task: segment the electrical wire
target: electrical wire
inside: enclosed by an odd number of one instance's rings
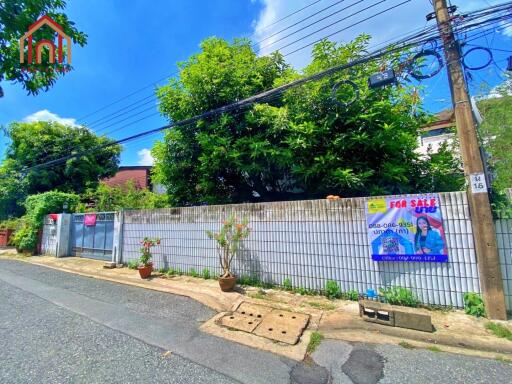
[[[209,118],[217,115],[234,111],[250,106],[256,103],[266,102],[269,97],[279,96],[287,90],[312,81],[315,81],[338,72],[382,57],[396,51],[403,50],[404,46],[394,46],[388,47],[354,60],[348,63],[336,66],[307,77],[299,79],[287,84],[258,94],[237,102],[229,104],[225,106],[208,111],[196,116],[147,131],[141,132],[131,136],[98,146],[90,150],[72,154],[53,160],[27,168],[25,172],[50,166],[54,166],[62,163],[74,158],[83,156],[95,151],[118,144],[129,142],[154,133],[163,131],[170,128],[185,126],[196,122],[202,119]]]
[[[122,97],[87,114],[78,118],[76,121],[86,123],[84,120],[85,119],[106,109],[138,93],[144,90],[154,86],[163,81],[178,74],[180,71],[175,71],[165,76],[152,82],[134,91],[129,94]],[[281,22],[298,13],[318,3],[323,0],[316,0],[303,7],[264,27],[261,30],[265,30],[274,25]]]
[[[261,42],[270,38],[276,35],[277,33],[266,38],[258,42],[253,45],[259,45],[259,47],[256,52],[259,53],[264,49],[281,41],[297,33],[301,32],[310,27],[328,18],[348,9],[366,0],[359,0],[355,2],[332,13],[303,27],[295,31],[283,36],[276,40],[262,46],[261,47]],[[342,21],[346,20],[346,18],[342,18],[331,24],[326,27],[328,27],[336,24]],[[346,0],[344,0],[337,2],[340,3]],[[386,1],[388,0],[383,0]]]
[[[346,17],[346,18],[339,20],[341,21],[350,17],[358,13],[360,13],[364,11],[373,7],[374,6],[388,0],[383,0],[378,3],[366,8]],[[343,30],[345,30],[353,27],[369,19],[368,17],[360,22],[358,22],[354,23],[348,27]],[[312,43],[307,45],[300,48],[299,50],[305,49],[306,48],[314,44],[315,43]],[[387,10],[384,10],[384,11],[376,14],[372,17],[375,17],[387,11]],[[99,132],[104,131],[106,127],[101,128],[96,131]],[[283,57],[285,57],[293,53],[295,53],[295,51],[287,54],[284,54]],[[108,135],[114,132],[110,131],[109,132],[105,132],[104,135]],[[402,4],[410,1],[412,0],[407,0],[402,3]],[[396,5],[395,7],[391,7],[389,10],[393,8],[396,8]],[[301,40],[297,40],[294,42],[296,42]],[[317,32],[316,30],[313,34]],[[156,100],[156,97],[153,98]],[[321,38],[324,39],[325,37]],[[119,123],[120,121],[116,122]],[[117,128],[116,130],[113,131],[117,131]]]
[[[113,145],[117,143],[121,143],[136,139],[145,135],[150,134],[156,130],[151,130],[119,140],[107,145]],[[176,123],[162,127],[157,129],[157,132],[169,128],[173,126],[179,126],[185,123],[180,124]],[[416,36],[416,40],[415,44],[419,42],[426,42],[430,36],[423,34],[423,36],[427,36],[427,38],[423,38],[423,40],[417,40],[422,36],[420,35]],[[57,161],[60,159],[57,159],[52,161],[36,165],[38,167],[45,165],[43,164],[50,165],[55,164],[55,161]],[[260,99],[256,99],[253,101],[249,101],[252,104],[256,102],[263,102],[264,98]],[[224,113],[228,111],[224,111],[214,110],[215,113]],[[73,157],[79,156],[79,154],[74,154]],[[369,61],[370,60],[375,58],[369,57]],[[246,98],[245,102],[247,102],[248,100]],[[399,4],[393,7],[399,6]],[[307,81],[312,81],[311,79]],[[404,47],[399,48],[403,49]],[[273,90],[274,92],[277,90]],[[292,85],[295,86],[297,85]]]

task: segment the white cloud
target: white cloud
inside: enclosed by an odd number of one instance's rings
[[[271,25],[280,19],[307,5],[312,0],[259,0],[263,7],[257,20],[253,21],[253,41],[258,42],[259,54],[267,54],[279,48],[284,55],[285,59],[296,68],[301,69],[310,62],[311,47],[286,56],[289,52],[327,36],[377,13],[384,11],[399,2],[385,2],[365,11],[362,10],[375,3],[369,4],[365,1],[347,1],[334,6],[278,34],[278,32],[306,18],[328,6],[336,3],[336,1],[320,2],[278,23]],[[426,23],[425,16],[434,10],[429,1],[421,0],[414,0],[347,29],[328,38],[337,42],[348,42],[363,32],[372,36],[370,47],[398,38],[411,31],[424,27]],[[468,0],[461,5],[460,12],[465,12],[486,7],[500,3],[500,0]],[[343,8],[348,8],[336,14],[306,28],[306,26]],[[285,48],[284,46],[296,40],[301,40]],[[502,33],[512,34],[512,28]],[[294,34],[279,41],[278,40],[294,32]],[[324,27],[320,32],[312,33]],[[428,25],[435,23],[432,19]],[[362,13],[352,15],[358,11]],[[326,28],[331,23],[335,24]]]
[[[510,24],[510,22],[502,22],[500,23],[501,33],[504,35],[508,37],[512,37],[512,27]]]
[[[137,154],[139,158],[138,163],[139,165],[150,166],[154,164],[154,159],[149,148],[143,148],[137,152]]]
[[[27,116],[22,120],[26,122],[45,121],[54,121],[62,124],[71,126],[75,127],[80,126],[76,122],[76,118],[63,118],[58,115],[53,113],[46,109],[44,109]]]

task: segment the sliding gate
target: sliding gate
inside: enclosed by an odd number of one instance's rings
[[[96,259],[108,261],[112,260],[113,239],[114,229],[114,212],[100,212],[102,213],[73,214],[71,229],[72,238],[71,245],[71,252],[72,256]]]

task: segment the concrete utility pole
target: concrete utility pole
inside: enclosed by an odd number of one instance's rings
[[[464,172],[469,185],[468,196],[481,288],[488,317],[492,319],[506,320],[506,310],[503,284],[493,218],[485,179],[483,162],[480,154],[475,122],[472,113],[470,99],[465,82],[458,43],[455,39],[446,0],[433,0],[438,27],[443,41],[451,92],[455,115],[457,132],[460,142],[460,147],[464,168]]]

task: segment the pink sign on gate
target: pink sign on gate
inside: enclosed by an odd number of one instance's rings
[[[85,214],[84,218],[84,222],[85,226],[95,226],[96,224],[96,214]]]

